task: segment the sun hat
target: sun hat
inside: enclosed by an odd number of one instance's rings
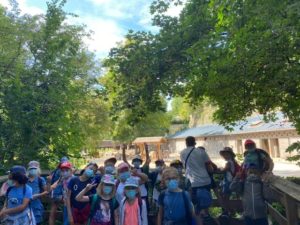
[[[116,157],[111,157],[107,159],[104,161],[104,165],[105,164],[109,162],[113,163],[115,165],[117,161]]]
[[[131,177],[128,178],[125,182],[124,188],[125,187],[137,187],[138,189],[139,185],[139,179],[136,177],[131,176]]]
[[[31,169],[36,169],[40,168],[40,163],[37,161],[31,161],[28,163],[28,167],[29,171]]]
[[[219,152],[220,154],[221,155],[225,153],[229,153],[234,157],[236,157],[236,155],[231,147],[224,147],[224,149],[223,149]]]
[[[101,182],[107,184],[111,184],[115,185],[116,181],[115,183],[115,179],[113,175],[106,174],[102,177]]]

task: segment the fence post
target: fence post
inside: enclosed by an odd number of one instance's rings
[[[298,213],[296,200],[289,196],[290,195],[284,194],[284,199],[286,212],[286,216],[288,223],[288,225],[298,225]]]

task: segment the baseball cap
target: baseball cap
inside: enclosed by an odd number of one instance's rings
[[[124,188],[125,187],[139,187],[139,179],[136,177],[131,176],[131,177],[128,178],[125,182]]]
[[[143,161],[140,155],[135,155],[132,160],[133,161],[137,161],[138,160],[142,162]]]
[[[111,184],[115,185],[116,181],[115,183],[115,179],[113,175],[106,174],[102,177],[101,182],[107,184]]]
[[[126,169],[129,169],[129,165],[127,163],[123,162],[119,164],[117,168],[118,170],[118,171]]]
[[[253,145],[254,144],[255,146],[255,142],[253,140],[249,139],[247,140],[246,140],[244,144],[245,146],[248,145]]]
[[[40,163],[37,161],[30,161],[28,164],[28,169],[36,169],[40,168]]]
[[[229,153],[234,157],[237,155],[234,153],[232,148],[228,147],[224,147],[224,149],[223,149],[219,152],[221,156],[223,153]]]
[[[70,169],[72,168],[72,164],[69,162],[63,162],[62,164],[61,162],[60,169],[65,169],[63,168]]]
[[[113,163],[115,165],[117,161],[118,160],[114,157],[111,157],[107,159],[104,161],[104,165],[105,164],[109,162]]]
[[[26,175],[26,168],[23,166],[15,165],[17,166],[13,166],[10,170],[9,173],[20,173],[24,175]]]

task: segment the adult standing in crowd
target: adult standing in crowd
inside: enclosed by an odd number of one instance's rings
[[[186,138],[186,148],[180,153],[181,160],[185,168],[187,178],[190,180],[192,188],[192,201],[195,207],[195,211],[198,218],[204,221],[209,216],[207,208],[208,209],[212,202],[212,198],[210,190],[211,186],[211,179],[208,173],[206,165],[210,162],[210,158],[204,149],[200,148],[196,148],[196,142],[194,137],[190,136]]]
[[[274,167],[274,163],[270,156],[265,150],[257,148],[256,144],[253,140],[247,139],[244,144],[245,148],[244,158],[243,167],[245,171],[249,166],[250,165],[255,165],[262,176],[263,179],[268,177],[268,175],[272,173]]]

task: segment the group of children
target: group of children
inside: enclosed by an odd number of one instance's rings
[[[49,196],[51,200],[51,206],[49,218],[49,225],[54,225],[57,215],[58,208],[62,206],[63,212],[63,225],[148,225],[148,214],[150,207],[154,205],[158,208],[156,225],[196,225],[206,223],[196,216],[190,195],[191,184],[185,177],[183,172],[184,167],[181,161],[175,159],[168,168],[162,160],[157,160],[153,171],[149,172],[149,165],[150,161],[148,157],[144,165],[142,166],[143,161],[140,156],[134,157],[130,166],[123,153],[124,161],[116,167],[117,160],[113,158],[107,159],[104,163],[104,167],[99,168],[97,164],[89,163],[76,177],[72,166],[67,157],[62,158],[56,170],[51,173],[47,180],[40,176],[40,166],[38,162],[32,160],[28,165],[27,171],[23,166],[15,166],[10,169],[8,180],[2,187],[2,193],[5,193],[6,199],[4,206],[0,213],[1,220],[7,225],[29,225],[42,224],[44,216],[44,209],[41,200],[42,196]],[[267,225],[264,199],[258,170],[252,165],[248,166],[246,175],[243,175],[235,159],[235,155],[231,148],[224,148],[220,153],[226,161],[225,169],[215,169],[216,172],[224,173],[224,178],[221,184],[221,198],[223,203],[227,201],[232,191],[239,192],[243,197],[246,225]],[[229,209],[224,206],[224,214],[229,213]]]

